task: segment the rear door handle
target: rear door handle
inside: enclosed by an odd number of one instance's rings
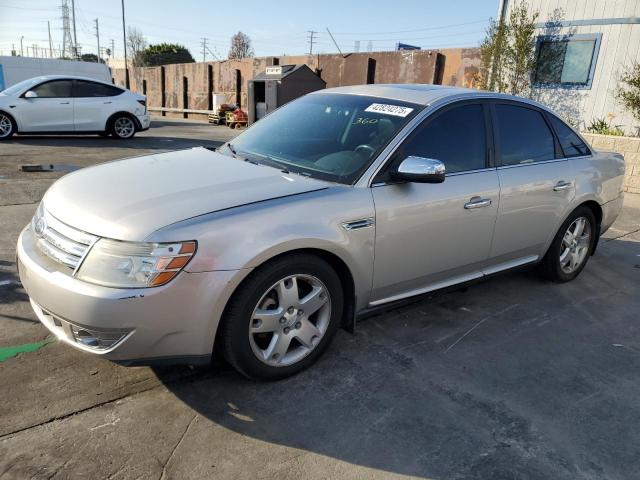
[[[470,199],[470,201],[464,204],[464,208],[467,209],[475,209],[480,208],[487,207],[491,205],[491,201],[490,199],[482,198],[478,196],[475,196]]]
[[[70,102],[60,102],[61,105],[65,105],[70,104]]]
[[[102,103],[106,104],[110,104],[113,102],[109,101],[106,101]]]
[[[553,190],[556,191],[562,191],[570,189],[573,186],[571,182],[568,182],[561,180],[554,186]]]

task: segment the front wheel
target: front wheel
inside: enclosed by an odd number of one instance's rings
[[[304,254],[293,254],[273,261],[256,270],[243,284],[230,301],[223,321],[222,339],[225,357],[239,372],[250,378],[264,380],[277,380],[297,373],[311,365],[325,350],[338,329],[343,311],[343,293],[340,279],[330,265],[316,256]]]
[[[14,133],[15,129],[14,124],[11,118],[6,114],[0,111],[0,140],[4,140],[10,138]]]
[[[584,268],[593,249],[597,234],[596,221],[592,210],[586,207],[579,207],[571,213],[560,228],[541,263],[542,272],[548,279],[558,282],[567,282],[573,280]]]
[[[136,130],[136,126],[134,121],[131,117],[124,115],[120,115],[113,119],[111,128],[111,132],[115,138],[122,139],[127,139],[132,138],[135,134]]]

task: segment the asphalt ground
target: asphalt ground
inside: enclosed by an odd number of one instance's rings
[[[462,290],[432,294],[411,304],[359,322],[354,336],[341,330],[330,348],[314,368],[277,384],[246,381],[223,363],[207,369],[122,367],[75,350],[56,341],[36,319],[15,273],[14,250],[19,231],[30,219],[45,189],[65,172],[28,173],[19,171],[20,164],[55,164],[79,167],[146,153],[218,144],[235,134],[227,128],[188,122],[155,120],[151,129],[126,142],[96,137],[18,137],[0,144],[0,479],[99,479],[306,478],[563,479],[640,479],[640,249],[640,196],[627,195],[622,215],[605,236],[583,273],[573,282],[560,285],[544,282],[530,269],[496,276]]]

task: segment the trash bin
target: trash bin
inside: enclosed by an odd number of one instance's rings
[[[317,75],[305,64],[291,65],[271,66],[248,82],[248,119],[249,125],[279,107],[294,99],[314,91],[326,88],[326,82]]]

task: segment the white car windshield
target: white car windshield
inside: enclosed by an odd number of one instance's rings
[[[32,86],[44,80],[40,77],[35,78],[27,79],[13,85],[0,92],[5,95],[14,95],[25,89],[27,89]]]
[[[229,144],[230,149],[222,148],[221,153],[233,152],[243,158],[312,177],[347,184],[353,183],[404,125],[421,110],[424,106],[390,99],[355,95],[322,93],[309,95],[285,105],[259,121]]]

